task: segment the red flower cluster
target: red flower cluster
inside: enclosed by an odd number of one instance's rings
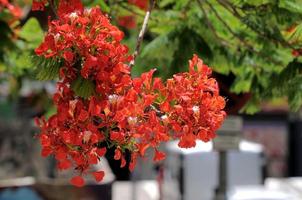
[[[15,20],[20,18],[22,16],[22,12],[21,8],[16,5],[15,5],[11,3],[7,0],[0,0],[0,13],[3,12],[4,9],[7,9],[10,13],[12,16],[13,17],[9,20],[7,21],[11,22],[15,21]]]
[[[42,146],[42,155],[47,156],[53,154],[58,161],[57,166],[60,170],[68,169],[73,166],[80,172],[80,176],[76,176],[71,179],[71,183],[81,187],[84,183],[83,175],[90,173],[97,181],[101,181],[105,175],[103,171],[92,172],[91,166],[99,162],[99,158],[105,155],[107,147],[115,147],[114,160],[121,160],[121,168],[127,164],[124,155],[126,150],[131,151],[131,160],[128,167],[133,170],[138,156],[143,156],[148,148],[154,148],[154,161],[159,161],[165,158],[165,154],[159,151],[158,147],[161,143],[174,139],[180,139],[179,146],[186,148],[194,147],[196,140],[208,141],[215,136],[215,132],[224,120],[226,114],[223,110],[226,101],[219,94],[219,90],[215,79],[210,78],[211,70],[195,54],[190,63],[189,72],[177,74],[172,78],[163,83],[160,78],[152,78],[155,70],[142,74],[141,77],[132,79],[130,75],[130,67],[126,64],[132,59],[127,54],[129,49],[121,43],[124,34],[116,27],[112,25],[106,16],[101,13],[100,9],[94,8],[85,10],[79,6],[74,11],[63,9],[58,20],[50,21],[49,29],[44,41],[36,50],[37,55],[64,61],[64,65],[60,70],[60,81],[57,86],[57,91],[52,99],[57,107],[57,112],[47,120],[41,119],[36,121],[41,129],[40,139]],[[94,87],[94,93],[88,98],[78,97],[71,87],[79,79],[90,82]]]

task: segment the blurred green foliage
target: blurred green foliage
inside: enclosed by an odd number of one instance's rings
[[[157,74],[165,79],[170,77],[175,73],[187,70],[187,62],[194,53],[198,54],[216,73],[234,77],[229,91],[237,94],[250,93],[252,97],[243,110],[248,113],[258,112],[260,103],[265,100],[273,100],[280,97],[287,97],[290,107],[294,110],[300,109],[302,102],[302,79],[301,70],[302,58],[292,56],[293,51],[302,48],[302,0],[157,0],[156,5],[152,12],[140,54],[133,69],[133,76],[137,76],[152,68],[157,68]],[[35,73],[35,69],[40,69],[37,73],[39,79],[46,80],[55,78],[52,74],[56,73],[60,66],[59,62],[34,60],[29,59],[35,47],[42,41],[43,33],[37,19],[31,18],[21,27],[20,38],[13,39],[11,28],[0,21],[0,70],[8,72],[16,76],[21,76]],[[144,10],[129,4],[127,0],[82,0],[86,6],[98,6],[112,18],[113,22],[117,24],[120,16],[135,16],[137,23],[137,27],[131,30],[121,27],[125,33],[125,42],[130,48],[130,52],[134,51],[137,36],[145,14]],[[77,88],[82,84],[82,80],[78,80],[72,87]]]

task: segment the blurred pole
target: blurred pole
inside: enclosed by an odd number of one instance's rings
[[[217,132],[217,136],[218,137],[213,140],[214,150],[215,150],[219,153],[218,174],[219,178],[218,179],[218,185],[215,191],[215,195],[214,200],[226,200],[227,198],[227,191],[228,187],[227,182],[228,177],[227,170],[227,163],[228,165],[227,158],[227,152],[231,150],[239,150],[239,145],[241,138],[243,126],[243,120],[241,116],[231,116],[229,115],[225,120],[221,127],[220,128]]]
[[[219,173],[218,171],[219,180],[217,188],[216,188],[214,200],[227,200],[227,151],[219,151]]]
[[[131,190],[132,194],[132,200],[137,200],[137,174],[136,176],[135,172],[133,172],[131,177],[132,187],[131,186],[132,192]]]
[[[163,187],[164,173],[164,169],[163,164],[159,164],[158,166],[157,175],[157,179],[159,194],[159,199],[157,200],[163,200]]]

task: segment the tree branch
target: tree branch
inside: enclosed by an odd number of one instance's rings
[[[232,29],[222,18],[218,13],[216,9],[213,6],[213,5],[206,0],[205,2],[209,5],[210,8],[213,12],[217,18],[227,29],[234,37],[238,39],[240,43],[241,43],[247,47],[247,50],[260,56],[264,58],[264,59],[277,65],[281,65],[281,63],[269,57],[264,56],[258,51],[249,43],[243,38],[235,32]]]
[[[119,5],[119,6],[128,11],[129,12],[130,12],[135,15],[142,17],[144,17],[146,16],[142,14],[137,12],[130,8],[122,4]]]
[[[277,39],[269,36],[263,32],[256,29],[249,24],[243,21],[242,18],[242,17],[238,12],[228,0],[217,0],[219,4],[225,8],[227,10],[235,17],[237,18],[244,24],[253,31],[263,38],[271,41],[277,45],[277,44],[281,44],[284,48],[285,47],[293,49],[293,47],[288,43],[286,41]]]
[[[133,54],[133,58],[131,62],[130,63],[130,67],[132,67],[134,66],[136,57],[139,55],[141,43],[142,43],[144,35],[146,31],[147,26],[150,16],[151,12],[155,5],[155,0],[150,0],[149,8],[148,9],[144,18],[143,24],[138,37],[137,40],[137,42],[135,50]]]
[[[202,2],[201,0],[197,0],[197,2],[204,15],[204,17],[206,21],[207,25],[213,33],[216,38],[221,41],[221,44],[225,46],[229,46],[228,42],[226,41],[218,35],[214,27],[208,17],[204,8],[203,7]]]
[[[52,11],[55,16],[56,19],[59,19],[59,17],[57,13],[54,5],[53,0],[48,0],[49,5]]]

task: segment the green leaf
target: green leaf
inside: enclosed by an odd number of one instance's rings
[[[162,51],[163,48],[169,44],[169,42],[171,42],[173,41],[169,41],[168,35],[166,34],[164,34],[157,37],[146,45],[146,47],[145,45],[141,54],[142,57],[144,57],[148,54],[150,53],[157,54],[159,56],[165,56],[158,53],[160,53],[159,50]]]
[[[244,113],[243,112],[247,114],[254,114],[260,111],[261,109],[259,103],[258,99],[257,101],[256,98],[252,98],[240,111],[240,113]]]
[[[95,84],[91,81],[87,79],[85,79],[81,76],[79,76],[71,83],[71,87],[73,91],[74,91],[77,96],[84,98],[88,98],[94,94],[95,94]]]
[[[251,0],[253,1],[248,0],[244,0],[244,2],[250,5],[256,6],[260,6],[265,4],[270,3],[273,1],[271,0]]]
[[[175,3],[175,0],[162,0],[159,2],[159,6],[162,7],[169,6],[167,5],[171,4]]]
[[[42,56],[38,56],[34,55],[33,57],[32,55],[32,61],[35,67],[35,71],[36,77],[38,80],[46,81],[47,80],[52,80],[56,79],[59,75],[59,72],[60,68],[63,64],[63,62],[62,61],[55,58],[45,58]]]
[[[35,48],[42,42],[44,35],[43,31],[37,19],[35,18],[30,18],[22,28],[20,32],[20,37],[24,39],[28,42],[28,46],[31,48]]]
[[[279,7],[286,9],[290,11],[302,14],[302,1],[300,0],[280,0],[279,3]]]
[[[106,13],[109,13],[110,11],[110,7],[106,4],[104,0],[91,0],[93,1],[89,0],[91,1],[85,0],[83,0],[84,5],[93,7],[96,6],[100,6],[101,10]]]
[[[295,29],[294,31],[289,33],[287,32],[285,36],[288,41],[292,44],[301,44],[302,40],[302,24],[299,24]]]
[[[294,12],[302,14],[302,1],[300,0],[280,0],[279,2],[279,6],[280,8],[284,8],[292,12]]]

